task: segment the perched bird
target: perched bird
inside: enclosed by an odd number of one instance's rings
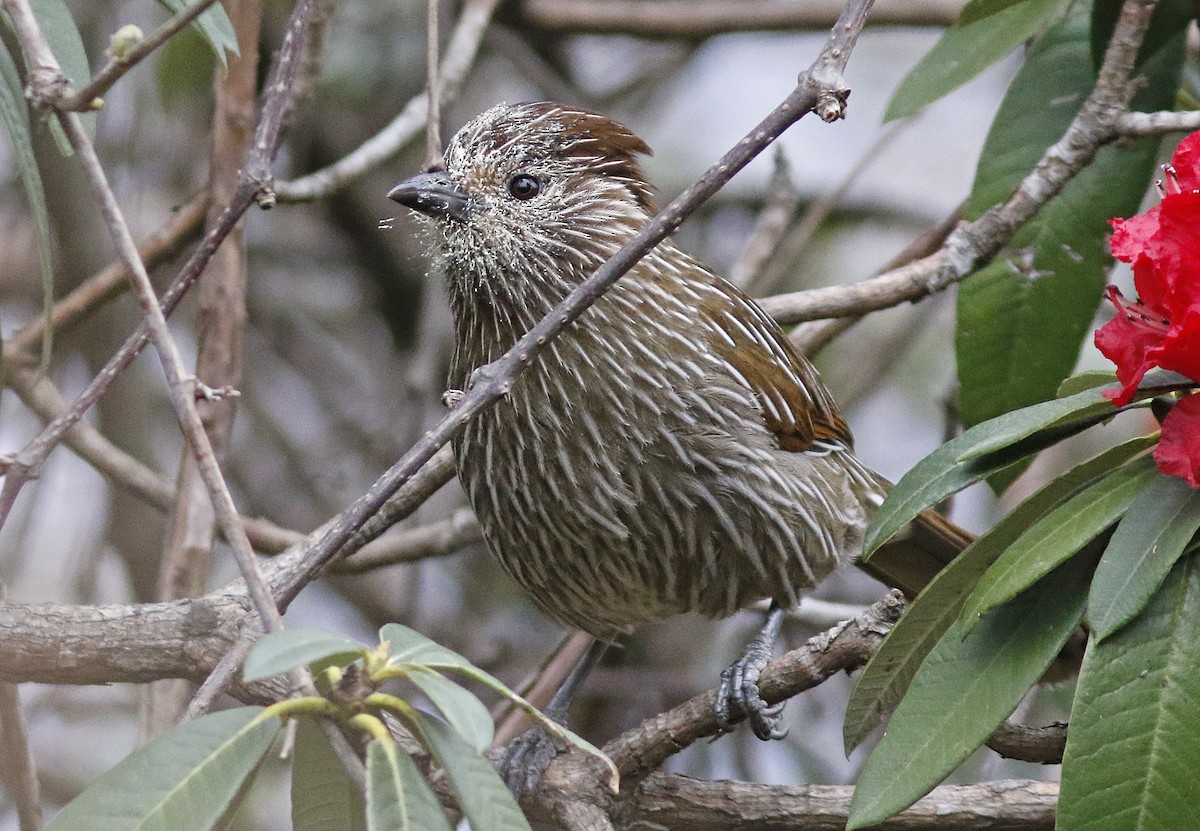
[[[491,552],[545,614],[610,643],[640,625],[688,612],[724,617],[765,597],[784,610],[860,549],[865,527],[890,486],[854,456],[850,430],[816,371],[753,300],[667,240],[661,243],[550,344],[515,381],[505,397],[470,421],[453,444],[459,474]],[[651,151],[632,131],[606,117],[553,102],[495,106],[468,123],[452,138],[441,165],[398,184],[388,196],[429,217],[434,249],[445,275],[457,330],[449,386],[464,390],[474,370],[498,357],[652,218],[655,208],[637,156]],[[756,683],[780,620],[774,613],[764,637],[726,674],[721,708],[742,708],[761,738],[779,737],[778,710],[760,700]],[[893,558],[893,585],[915,592],[966,543],[962,531],[928,518],[924,529],[908,536],[917,549]]]

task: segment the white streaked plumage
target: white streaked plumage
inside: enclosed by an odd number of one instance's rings
[[[668,241],[660,245],[554,341],[513,384],[510,394],[470,422],[454,443],[460,475],[492,552],[548,615],[610,641],[639,624],[690,611],[719,617],[767,596],[789,605],[842,561],[856,555],[868,513],[877,503],[883,487],[849,452],[848,436],[814,370],[791,350],[781,332],[757,306]],[[650,195],[632,154],[646,150],[639,140],[608,119],[552,105],[499,106],[484,113],[456,134],[446,153],[446,173],[471,199],[466,219],[438,216],[433,225],[458,332],[450,384],[461,389],[475,368],[498,357],[650,218]],[[526,202],[509,195],[508,182],[519,172],[537,176],[542,192]]]

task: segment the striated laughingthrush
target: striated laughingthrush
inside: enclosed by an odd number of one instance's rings
[[[668,241],[663,241],[545,348],[500,401],[471,420],[453,443],[458,472],[492,553],[545,614],[607,642],[637,626],[687,612],[722,617],[766,597],[786,609],[840,564],[856,557],[868,521],[890,486],[853,455],[851,433],[816,371],[752,299]],[[651,150],[627,128],[605,117],[550,102],[496,106],[471,121],[449,142],[443,166],[399,183],[388,196],[428,216],[457,328],[449,385],[462,390],[474,370],[498,357],[643,226],[656,209],[636,156]],[[872,558],[873,573],[912,594],[966,543],[962,532],[930,515],[899,545]],[[777,735],[773,712],[757,698],[756,671],[747,676],[748,690],[730,690],[763,737]]]

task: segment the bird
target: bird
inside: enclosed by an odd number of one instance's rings
[[[760,739],[780,738],[780,705],[767,706],[756,687],[785,611],[839,566],[858,556],[867,525],[892,486],[854,455],[851,430],[814,366],[793,347],[782,328],[746,294],[667,239],[655,247],[536,356],[497,403],[474,416],[452,441],[459,476],[490,552],[547,617],[591,634],[599,644],[614,643],[638,627],[688,612],[721,618],[765,599],[772,605],[764,630],[722,676],[718,716],[741,710]],[[651,149],[626,126],[601,114],[552,101],[495,105],[466,124],[450,140],[439,163],[397,184],[387,195],[421,215],[429,246],[443,274],[456,330],[446,398],[452,403],[480,368],[495,360],[652,219],[657,206],[639,160]],[[919,518],[902,553],[872,557],[871,566],[893,585],[912,595],[968,543],[968,534],[928,513]]]

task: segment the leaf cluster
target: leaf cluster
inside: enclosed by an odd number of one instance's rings
[[[509,699],[559,742],[577,747],[605,761],[615,782],[616,770],[599,750],[545,716],[505,685],[458,654],[400,624],[383,626],[379,644],[370,648],[337,634],[309,628],[286,629],[263,638],[248,656],[243,676],[250,683],[306,666],[319,675],[325,696],[292,698],[268,707],[245,707],[203,716],[165,733],[100,777],[56,816],[48,831],[154,831],[205,831],[227,827],[288,719],[299,722],[291,763],[292,818],[295,829],[450,831],[451,823],[431,785],[445,781],[470,825],[478,831],[528,831],[530,825],[483,752],[491,744],[493,724],[489,713],[476,696],[449,678],[473,681]],[[365,746],[365,787],[356,788],[317,720],[333,725],[355,745]],[[427,776],[384,723],[393,716],[435,764]],[[409,682],[429,701],[437,715],[426,713],[398,695],[378,691],[383,684],[398,678]]]

